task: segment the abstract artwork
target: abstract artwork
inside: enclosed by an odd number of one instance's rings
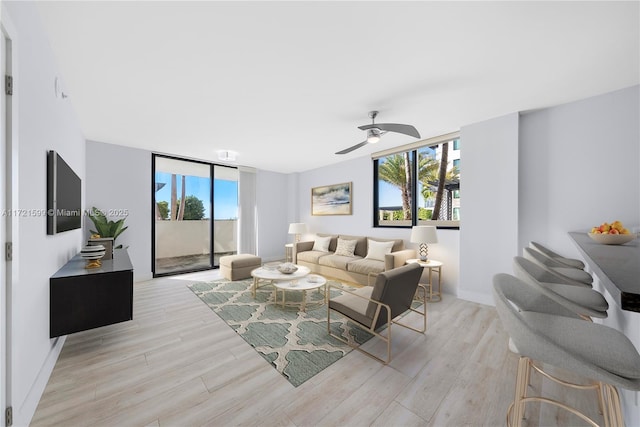
[[[312,188],[311,193],[312,215],[352,215],[352,183],[344,183],[325,186]]]

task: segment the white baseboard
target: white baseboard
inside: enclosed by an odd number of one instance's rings
[[[486,305],[491,306],[496,306],[493,300],[493,296],[490,294],[466,291],[458,289],[457,296],[458,298],[469,301]]]
[[[39,372],[24,401],[17,409],[14,401],[14,410],[13,415],[14,421],[13,426],[28,426],[32,419],[58,358],[61,351],[66,340],[66,336],[62,336],[57,338],[44,363]]]
[[[136,273],[135,269],[134,272],[134,283],[148,281],[152,279],[154,275],[150,272]]]

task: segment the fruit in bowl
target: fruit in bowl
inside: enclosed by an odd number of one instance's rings
[[[636,235],[629,232],[620,221],[617,220],[611,223],[604,222],[599,227],[593,227],[588,235],[595,241],[602,244],[617,245],[627,243],[635,239]]]

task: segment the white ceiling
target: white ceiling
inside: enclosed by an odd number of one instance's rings
[[[409,136],[386,134],[378,144],[370,145],[340,157],[333,153],[364,140],[365,136],[356,126],[369,123],[368,110],[380,110],[377,121],[414,124],[424,139],[457,130],[462,126],[512,112],[546,107],[639,84],[639,2],[220,2],[44,2],[37,4],[68,93],[87,139],[207,160],[217,160],[217,150],[236,150],[238,164],[286,173],[304,171],[415,141]]]

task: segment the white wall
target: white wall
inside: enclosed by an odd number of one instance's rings
[[[520,182],[520,247],[526,246],[530,240],[536,240],[570,256],[578,257],[579,253],[567,235],[568,231],[585,231],[604,222],[621,221],[630,228],[640,225],[640,171],[638,159],[640,155],[639,96],[639,85],[603,95],[522,115],[520,123],[520,143],[521,149],[519,178]]]
[[[460,244],[460,290],[458,294],[461,298],[492,305],[492,278],[496,273],[511,272],[511,262],[518,249],[518,114],[514,113],[501,117],[463,127],[461,131],[462,157],[461,164],[461,197],[464,213],[461,221]]]
[[[289,202],[291,195],[287,190],[291,184],[287,174],[258,170],[256,178],[257,229],[258,236],[257,247],[257,255],[261,257],[263,262],[284,259],[285,255],[284,247],[288,239],[288,226],[290,221]]]
[[[568,256],[580,258],[580,253],[567,234],[568,231],[587,231],[593,226],[618,219],[630,228],[640,225],[640,171],[638,160],[640,156],[640,85],[599,96],[522,115],[520,123],[520,222],[519,233],[520,247],[527,245],[530,240],[536,240]],[[608,318],[598,322],[622,331],[640,350],[640,313],[621,310],[596,276],[593,287],[606,295],[609,305]],[[638,392],[622,391],[626,425],[640,425],[640,409],[638,405]]]
[[[125,210],[129,212],[124,224],[129,227],[118,237],[116,244],[126,245],[134,268],[134,281],[141,281],[151,279],[151,223],[152,219],[151,200],[151,155],[149,151],[92,141],[87,141],[86,146],[87,183],[86,188],[86,205],[89,209],[93,206],[104,211],[114,211]],[[85,223],[85,238],[89,238],[89,230],[94,224],[88,219]],[[120,217],[114,216],[109,218],[117,221]]]
[[[536,240],[570,256],[580,257],[568,236],[569,231],[585,231],[604,221],[621,220],[631,228],[640,225],[640,174],[637,161],[640,156],[639,86],[591,98],[527,113],[510,115],[463,127],[461,131],[464,218],[461,224],[461,279],[459,297],[492,305],[491,278],[496,272],[512,272],[511,260],[531,240]]]
[[[323,233],[359,235],[383,238],[400,238],[405,240],[405,248],[417,249],[417,245],[409,243],[410,229],[406,228],[373,228],[373,163],[369,155],[341,162],[333,165],[304,172],[299,174],[298,194],[299,203],[298,208],[298,220],[307,224],[309,233],[305,237],[310,238],[316,233]],[[459,230],[438,229],[438,235],[439,243],[429,245],[429,257],[443,262],[442,273],[442,288],[445,293],[456,294],[459,281]],[[326,216],[311,216],[311,189],[314,187],[341,183],[352,182],[352,215]]]
[[[87,207],[95,206],[101,209],[125,209],[130,211],[125,223],[129,228],[118,238],[118,242],[129,247],[129,252],[134,268],[134,277],[136,281],[148,280],[152,277],[151,242],[151,169],[152,155],[149,151],[94,141],[87,141]],[[284,245],[287,243],[290,205],[287,189],[290,184],[287,174],[257,170],[256,187],[258,211],[258,254],[265,261],[284,259]],[[89,236],[87,228],[85,238]],[[87,227],[92,225],[89,220]]]
[[[14,209],[46,209],[46,150],[56,150],[83,181],[83,192],[86,187],[85,172],[85,142],[72,107],[72,98],[65,99],[55,98],[54,79],[59,74],[47,39],[33,3],[10,2],[2,4],[3,20],[7,14],[18,33],[13,45],[17,50],[17,64],[15,64],[13,102],[18,105],[18,204]],[[12,361],[11,400],[14,410],[14,425],[26,425],[30,421],[54,364],[64,339],[49,339],[49,277],[79,251],[82,243],[82,230],[74,230],[51,236],[46,235],[46,216],[21,217],[17,217],[18,233],[14,238],[14,260],[11,265],[17,273],[11,287],[11,357]]]

